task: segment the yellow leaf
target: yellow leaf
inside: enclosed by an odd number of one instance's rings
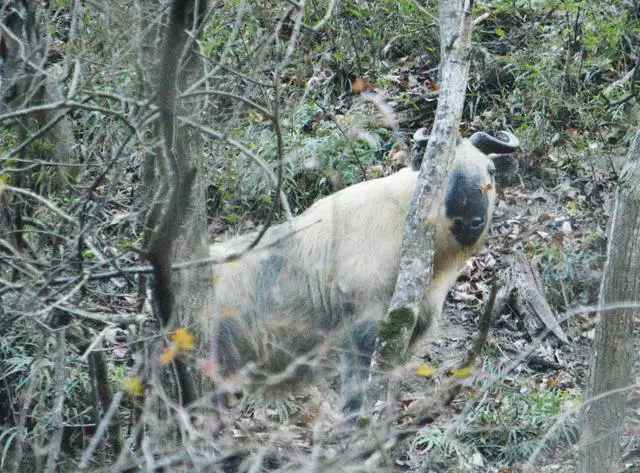
[[[473,366],[468,366],[463,368],[457,369],[452,371],[451,379],[459,379],[468,377],[473,374]]]
[[[176,357],[179,351],[177,347],[173,346],[169,346],[164,348],[164,350],[160,358],[160,364],[162,365],[166,365],[172,362]]]
[[[416,369],[416,374],[417,374],[424,377],[430,377],[435,376],[436,372],[436,370],[432,367],[426,364],[420,364]]]
[[[186,328],[181,328],[174,333],[172,337],[172,341],[178,349],[187,351],[191,351],[195,349],[195,338]]]
[[[127,378],[120,381],[120,385],[122,390],[126,392],[130,395],[139,397],[144,395],[144,387],[142,382],[139,378],[136,377],[132,378]]]

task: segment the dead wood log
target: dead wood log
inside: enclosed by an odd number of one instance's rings
[[[536,267],[526,257],[521,251],[517,251],[509,258],[507,270],[499,273],[499,291],[494,309],[494,315],[500,315],[507,307],[520,317],[530,337],[534,339],[538,337],[546,330],[562,343],[570,343],[567,336],[555,317],[554,312],[547,301],[542,286],[540,276]]]

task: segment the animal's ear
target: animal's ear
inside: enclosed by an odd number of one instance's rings
[[[481,151],[486,154],[507,154],[515,152],[520,145],[519,139],[511,133],[504,131],[498,132],[506,139],[504,140],[492,136],[484,132],[475,132],[469,139],[472,144]]]
[[[411,157],[411,169],[415,171],[419,170],[423,159],[424,153],[426,149],[429,139],[429,132],[425,127],[417,129],[412,138]]]
[[[498,154],[490,156],[490,157],[495,167],[495,176],[496,184],[501,188],[510,187],[519,184],[521,180],[518,161],[513,154]]]

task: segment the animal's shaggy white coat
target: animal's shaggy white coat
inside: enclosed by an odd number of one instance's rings
[[[362,319],[378,322],[385,316],[397,279],[405,221],[418,173],[407,168],[392,175],[353,185],[320,200],[295,219],[270,228],[257,248],[244,254],[240,259],[216,267],[215,309],[207,329],[219,334],[214,340],[214,351],[224,373],[233,372],[249,361],[255,361],[259,369],[282,371],[291,360],[309,350],[340,347],[332,335],[345,333],[341,328],[355,327]],[[486,238],[495,201],[495,189],[492,161],[466,139],[458,145],[450,174],[455,170],[475,178],[462,184],[481,187],[472,191],[485,193],[488,199],[483,234],[470,246],[461,245],[450,231],[453,222],[445,216],[444,198],[434,219],[437,224],[433,283],[425,290],[429,310],[424,313],[431,319],[422,321],[417,325],[425,330],[439,316],[447,293],[467,259],[481,248]],[[247,235],[211,247],[212,257],[223,257],[244,250],[255,236]],[[358,348],[366,352],[373,352],[370,336]]]

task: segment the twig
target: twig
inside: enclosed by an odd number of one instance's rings
[[[331,17],[331,16],[336,5],[336,0],[330,0],[328,5],[327,6],[324,17],[317,23],[311,27],[313,31],[317,31],[321,29]]]
[[[89,445],[83,454],[80,462],[78,466],[78,470],[85,470],[88,466],[90,460],[94,452],[99,445],[105,434],[113,416],[115,415],[119,407],[123,397],[123,391],[118,391],[114,396],[109,408],[104,415],[94,435],[91,440]]]
[[[66,348],[66,328],[56,329],[55,336],[57,348],[54,369],[56,398],[51,416],[52,425],[54,432],[47,448],[47,461],[44,473],[55,473],[61,448],[64,430],[64,423],[63,410],[65,398],[65,387],[67,375],[67,370],[65,362]]]
[[[65,220],[71,223],[77,227],[80,223],[73,217],[67,214],[54,204],[54,203],[40,195],[26,189],[20,188],[5,184],[0,184],[0,193],[6,190],[22,195],[29,197],[40,202],[55,213]]]
[[[257,103],[247,97],[233,93],[209,89],[203,89],[181,95],[180,99],[186,99],[203,95],[211,95],[225,97],[240,101],[250,106],[258,111],[265,117],[271,120],[274,120],[274,116],[268,109]]]
[[[603,97],[608,101],[607,108],[612,108],[619,105],[623,104],[632,99],[636,96],[637,92],[636,81],[637,83],[640,68],[638,68],[637,62],[634,67],[627,75],[631,74],[631,77],[629,81],[631,89],[631,92],[625,97],[616,101],[609,101],[605,94]],[[609,87],[613,87],[615,84]]]
[[[224,134],[202,124],[193,121],[185,117],[178,117],[178,120],[214,138],[224,142],[236,148],[248,157],[262,169],[271,181],[276,189],[278,185],[278,179],[265,161],[242,144],[230,138]],[[280,200],[286,215],[291,216],[291,209],[285,194],[281,191],[279,194]]]
[[[93,272],[86,269],[83,274],[83,281],[93,281],[109,279],[116,277],[125,277],[136,274],[151,274],[153,271],[153,267],[149,265],[139,265],[105,271]],[[252,249],[220,256],[180,262],[171,265],[171,270],[181,270],[194,268],[209,265],[223,264],[237,260]],[[261,245],[258,250],[262,250],[274,247],[294,235],[305,230],[321,221],[318,220],[308,225],[292,230],[285,235],[272,241],[265,245]],[[23,289],[28,286],[28,283],[14,283],[0,279],[4,283],[0,285],[0,296],[6,293]],[[77,280],[79,276],[63,276],[52,278],[46,281],[46,285],[54,286],[67,284]],[[130,322],[124,315],[110,314],[105,315],[107,323],[113,322],[117,324]],[[99,320],[88,313],[75,309],[76,315],[97,321],[105,321]],[[60,310],[69,311],[70,309],[66,306],[59,304],[57,306]]]
[[[19,473],[23,471],[21,467],[23,458],[24,445],[26,438],[26,421],[28,416],[31,411],[30,407],[33,401],[37,387],[41,384],[37,381],[43,371],[41,369],[44,364],[43,360],[39,358],[31,367],[29,376],[24,381],[26,387],[24,392],[21,396],[22,404],[20,411],[19,420],[16,426],[16,431],[13,449],[13,473]]]
[[[280,123],[279,100],[280,102],[279,73],[277,66],[274,75],[274,88],[275,92],[274,105],[274,109],[272,121],[274,125],[277,141],[277,149],[278,167],[277,182],[275,192],[277,196],[282,194],[283,172],[283,138]],[[271,224],[276,212],[278,199],[274,199],[268,214],[262,227],[247,249],[250,250],[256,247],[266,233]],[[287,214],[289,221],[292,217],[290,211]]]

